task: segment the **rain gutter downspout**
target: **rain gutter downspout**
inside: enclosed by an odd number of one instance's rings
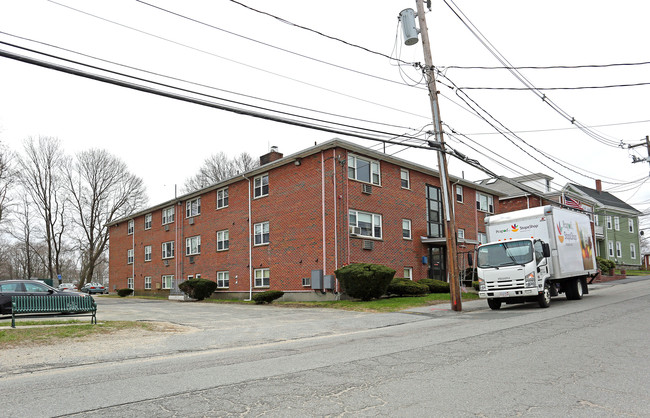
[[[248,262],[249,276],[249,298],[244,301],[252,301],[252,288],[253,284],[252,277],[252,255],[251,224],[252,220],[251,216],[252,212],[251,191],[251,184],[250,179],[244,175],[241,176],[248,181],[248,236],[249,258]]]

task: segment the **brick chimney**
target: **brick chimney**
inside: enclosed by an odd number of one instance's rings
[[[264,155],[260,156],[260,165],[265,165],[272,162],[277,160],[283,158],[283,154],[279,152],[278,153],[278,148],[276,146],[272,146],[270,152]]]
[[[596,190],[600,193],[602,193],[602,183],[600,179],[596,179],[598,180],[595,180],[596,186]]]

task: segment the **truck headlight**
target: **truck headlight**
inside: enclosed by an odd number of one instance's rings
[[[486,285],[484,279],[480,278],[478,279],[479,285],[479,291],[485,291],[487,290]]]
[[[536,280],[535,279],[535,274],[533,273],[531,273],[525,276],[525,287],[528,288],[534,288]]]

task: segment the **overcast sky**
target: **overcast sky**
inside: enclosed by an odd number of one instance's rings
[[[150,5],[135,0],[85,1],[1,0],[0,5],[0,41],[236,101],[368,129],[413,135],[430,129],[431,113],[419,70],[385,56],[408,62],[423,62],[422,45],[404,46],[397,17],[402,8],[415,8],[415,0],[344,1],[332,0],[326,2],[241,0],[246,5],[332,37],[336,40],[293,26],[228,0],[151,1]],[[638,144],[650,133],[650,114],[647,99],[650,86],[542,91],[558,111],[532,91],[464,89],[475,109],[481,108],[522,139],[507,139],[474,113],[450,87],[525,87],[507,70],[453,68],[454,66],[502,66],[442,0],[432,0],[432,12],[427,14],[434,64],[443,71],[438,84],[442,120],[462,136],[446,136],[447,143],[500,175],[512,176],[540,172],[553,176],[555,189],[569,181],[595,188],[594,178],[602,178],[604,187],[643,211],[650,204],[650,187],[648,162],[632,164],[632,156],[647,158],[647,148],[619,148],[613,143]],[[245,151],[256,157],[276,146],[287,155],[336,136],[376,148],[375,142],[263,120],[118,87],[0,57],[0,141],[12,150],[20,150],[25,137],[58,136],[69,154],[91,147],[106,148],[125,161],[133,172],[144,179],[152,206],[174,197],[174,189],[194,173],[208,155],[221,151],[233,156]],[[640,63],[650,61],[647,30],[650,3],[638,1],[484,1],[448,0],[512,65],[541,67]],[[586,87],[650,83],[650,64],[599,68],[561,69],[521,69],[521,73],[537,88]],[[433,152],[392,146],[385,152],[436,168]],[[449,172],[475,181],[488,176],[452,158]],[[0,49],[50,61],[56,60],[0,43]],[[590,136],[575,127],[566,117],[597,130]],[[368,48],[371,52],[347,45],[338,40]]]

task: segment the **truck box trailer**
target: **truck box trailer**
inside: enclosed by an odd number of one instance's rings
[[[488,243],[480,246],[477,253],[477,273],[479,281],[479,298],[486,298],[491,309],[499,309],[502,303],[520,303],[528,301],[537,301],[541,308],[550,306],[551,297],[563,292],[569,300],[580,300],[584,294],[588,293],[587,278],[597,274],[597,269],[590,217],[582,212],[551,206],[541,206],[487,217],[485,221]]]

